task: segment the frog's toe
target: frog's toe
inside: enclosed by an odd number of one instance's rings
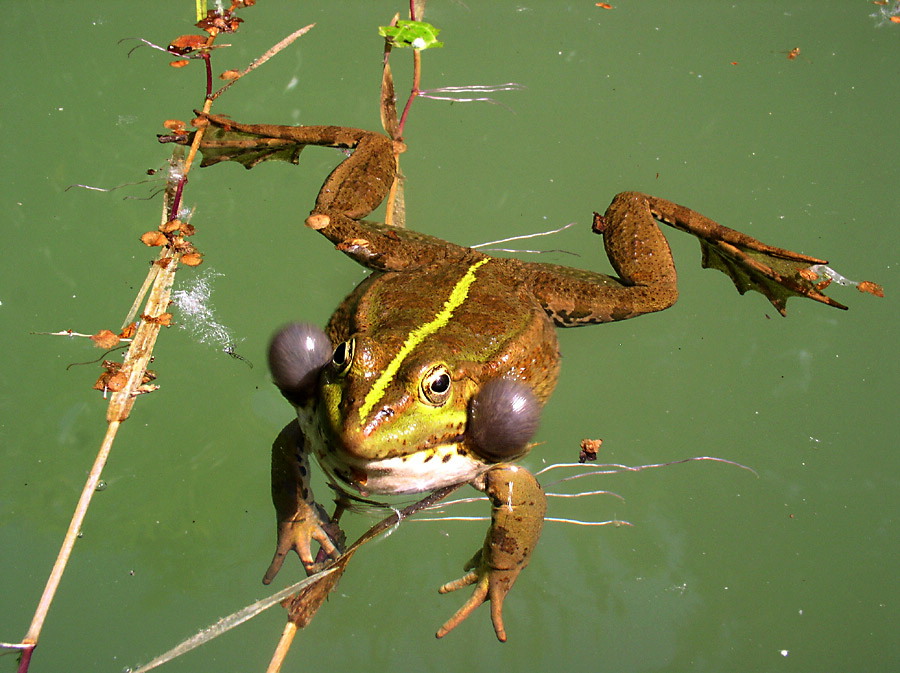
[[[446,583],[439,588],[439,593],[444,594],[460,589],[475,583],[479,577],[478,572],[473,570],[462,577],[456,580]]]
[[[263,578],[263,584],[267,585],[271,583],[280,570],[288,551],[287,549],[283,550],[279,547],[276,551],[270,564]]]
[[[277,546],[271,562],[263,578],[263,583],[267,585],[273,580],[280,570],[289,552],[295,550],[306,569],[310,568],[313,563],[310,543],[311,537],[296,534],[297,526],[287,523],[279,525],[279,532]]]
[[[334,559],[340,556],[343,552],[343,548],[342,539],[325,528],[332,528],[331,523],[324,526],[316,526],[310,538],[320,545],[319,557],[323,554],[330,559]],[[307,543],[305,555],[300,555],[301,560],[306,568],[309,573],[313,566],[321,560],[318,556],[314,559],[310,551],[310,547]]]

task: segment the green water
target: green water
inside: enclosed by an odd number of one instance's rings
[[[505,605],[509,643],[496,643],[485,607],[442,642],[432,634],[465,597],[436,595],[436,586],[456,576],[483,536],[481,523],[413,523],[361,552],[312,625],[298,636],[284,670],[415,671],[894,671],[899,667],[897,578],[897,249],[900,26],[880,25],[869,2],[621,2],[607,12],[588,2],[433,2],[428,12],[448,46],[425,54],[424,87],[519,82],[526,90],[495,95],[504,105],[416,102],[406,133],[409,219],[412,227],[466,244],[579,223],[543,244],[583,255],[548,254],[545,260],[606,270],[589,218],[622,189],[638,189],[675,200],[770,243],[829,258],[844,275],[884,283],[883,301],[840,287],[833,292],[849,313],[794,299],[784,320],[757,294],[739,298],[724,275],[699,269],[697,244],[677,233],[670,237],[681,271],[681,299],[673,309],[639,320],[561,333],[563,372],[527,466],[574,460],[582,437],[604,438],[601,460],[636,465],[710,454],[751,466],[758,475],[717,463],[695,463],[587,480],[582,486],[621,494],[550,503],[553,517],[628,520],[634,527],[587,528],[549,522],[535,556]],[[336,155],[311,148],[299,166],[222,167],[193,174],[186,192],[206,264],[179,272],[180,289],[212,272],[214,317],[254,368],[199,340],[199,331],[167,329],[155,351],[161,391],[140,399],[119,438],[35,653],[32,672],[116,671],[148,660],[221,617],[268,593],[259,583],[274,546],[274,519],[268,493],[268,445],[291,413],[267,379],[263,353],[270,331],[289,318],[323,321],[363,272],[299,224]],[[89,343],[29,332],[118,328],[153,256],[137,239],[159,221],[159,200],[122,200],[149,194],[149,186],[112,193],[64,189],[75,182],[107,187],[141,179],[169,154],[153,140],[165,118],[187,119],[202,102],[202,68],[170,69],[166,55],[117,41],[138,36],[164,44],[189,30],[193,2],[147,3],[5,3],[2,35],[9,58],[2,79],[4,265],[0,268],[2,488],[0,492],[0,641],[16,641],[25,633],[104,429],[105,402],[91,388],[98,366],[66,368],[98,355]],[[381,46],[375,32],[404,2],[261,2],[216,60],[217,70],[242,66],[284,35],[313,21],[315,30],[236,86],[215,108],[245,122],[342,124],[376,128]],[[278,607],[161,671],[263,671],[285,619]],[[408,54],[394,53],[399,91],[406,89]],[[299,563],[290,558],[278,586],[300,576]],[[15,671],[14,656],[5,656],[0,671]]]

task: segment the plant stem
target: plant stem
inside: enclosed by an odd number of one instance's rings
[[[204,61],[206,73],[206,100],[210,99],[212,96],[213,81],[210,54],[207,52],[203,52],[200,54]],[[208,42],[212,42],[212,37]]]
[[[297,625],[288,619],[281,637],[265,673],[279,673],[285,658],[290,649],[292,643],[298,629]]]
[[[108,424],[106,434],[83,489],[67,531],[57,558],[49,577],[24,642],[36,645],[39,635],[69,558],[80,531],[91,500],[97,488],[103,468],[108,458],[119,424],[118,420]]]
[[[404,127],[412,104],[414,100],[420,93],[421,61],[421,55],[420,50],[414,48],[413,53],[414,60],[413,81],[411,90],[399,122],[398,129],[398,138],[402,139]]]
[[[113,443],[122,422],[128,418],[136,396],[141,393],[139,389],[161,327],[156,321],[142,320],[128,349],[121,371],[127,374],[127,381],[123,389],[112,394],[107,411],[108,426],[102,443],[81,493],[59,552],[23,643],[26,647],[19,668],[19,673],[27,673],[32,651],[36,646],[45,620],[60,583],[94,494],[111,451]],[[165,311],[169,301],[180,254],[175,253],[164,267],[160,264],[145,310],[146,314],[155,317]]]
[[[122,389],[112,393],[106,413],[107,429],[102,443],[81,493],[67,531],[26,635],[20,643],[3,645],[22,650],[17,673],[27,673],[45,621],[85,518],[92,498],[95,493],[121,423],[129,417],[135,398],[143,391],[141,387],[161,326],[156,318],[165,313],[170,301],[175,274],[182,254],[169,247],[163,247],[153,264],[129,312],[123,328],[134,320],[145,296],[149,292],[144,309],[143,318],[138,325],[120,371],[126,375],[126,382]],[[170,172],[161,217],[163,223],[176,217],[181,209],[184,187],[206,128],[202,127],[197,130],[187,158],[181,166],[181,148],[177,149],[172,161],[173,168],[177,166],[181,170]],[[200,55],[205,64],[206,86],[203,113],[208,113],[216,96],[227,88],[230,84],[214,95],[210,53],[204,50]],[[253,63],[241,74],[245,74],[263,63],[310,29],[310,25],[297,31],[267,52]],[[204,46],[211,47],[219,33],[211,32]],[[205,3],[198,0],[198,20],[204,17],[199,15]],[[285,654],[290,644],[289,639],[284,649]]]

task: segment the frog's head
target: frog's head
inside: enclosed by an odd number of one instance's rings
[[[328,338],[314,326],[289,325],[272,338],[269,361],[276,384],[297,408],[317,402],[319,423],[328,441],[319,458],[326,470],[361,491],[377,493],[408,493],[424,491],[471,479],[492,464],[524,455],[538,424],[541,403],[524,382],[496,375],[496,368],[460,355],[460,349],[439,343],[433,348],[408,348],[403,334],[380,333],[376,336],[357,334],[336,345],[326,358]]]

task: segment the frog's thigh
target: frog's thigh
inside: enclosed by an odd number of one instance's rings
[[[549,317],[560,327],[569,327],[622,320],[665,309],[675,303],[678,293],[675,280],[647,285],[630,285],[617,278],[589,271],[557,265],[526,263],[528,283],[532,293]]]

